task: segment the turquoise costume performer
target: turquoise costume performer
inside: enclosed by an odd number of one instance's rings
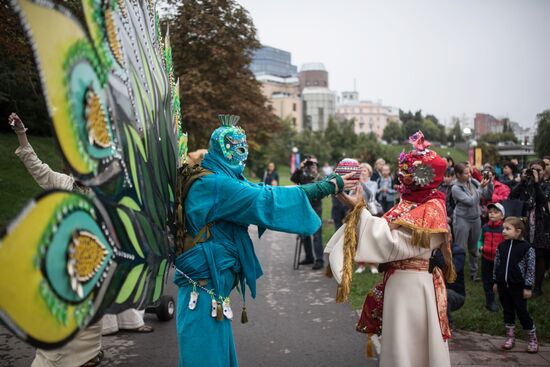
[[[256,279],[262,275],[262,270],[254,250],[253,244],[248,234],[248,225],[258,225],[260,237],[266,228],[303,235],[310,235],[318,229],[321,223],[309,202],[308,198],[317,199],[341,190],[345,183],[340,176],[332,175],[318,183],[293,187],[274,187],[251,183],[243,175],[248,149],[245,132],[237,125],[238,116],[219,116],[222,125],[211,136],[209,149],[201,165],[212,173],[201,177],[192,183],[185,200],[185,226],[190,237],[200,237],[209,232],[204,242],[196,243],[176,258],[176,271],[175,282],[179,287],[177,309],[177,330],[179,341],[179,366],[216,366],[225,367],[238,365],[231,326],[232,313],[229,303],[229,294],[235,286],[239,285],[244,299],[245,285],[249,288],[253,298],[256,294]]]

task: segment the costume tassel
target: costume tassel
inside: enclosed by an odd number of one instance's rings
[[[223,320],[223,312],[221,304],[217,302],[216,313],[216,320],[221,321]]]
[[[246,310],[246,306],[243,306],[242,310],[241,319],[241,323],[244,324],[248,322],[247,312]]]
[[[328,263],[325,269],[325,276],[328,278],[333,278],[333,274],[330,266],[330,262],[329,265]]]
[[[374,356],[373,343],[372,338],[372,334],[368,334],[368,340],[366,350],[367,358],[373,358]]]
[[[357,228],[361,215],[362,210],[366,207],[366,202],[362,199],[347,216],[344,221],[346,225],[344,233],[344,254],[341,283],[337,290],[336,303],[343,303],[347,301],[351,288],[353,273],[353,265],[358,243],[358,237]]]

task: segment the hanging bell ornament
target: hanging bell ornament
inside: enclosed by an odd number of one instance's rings
[[[229,298],[225,298],[222,304],[223,310],[223,314],[227,319],[232,320],[233,318],[233,314],[232,310],[230,306],[230,300]]]
[[[217,303],[214,298],[213,300],[212,298],[211,305],[211,317],[217,317]]]
[[[193,290],[190,294],[190,298],[189,302],[188,307],[190,310],[194,310],[196,307],[198,300],[198,296],[199,296],[198,292],[194,291]]]

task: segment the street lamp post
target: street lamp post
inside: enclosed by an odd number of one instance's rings
[[[290,162],[290,170],[291,174],[299,167],[300,163],[300,155],[299,150],[295,145],[292,149],[291,157]]]

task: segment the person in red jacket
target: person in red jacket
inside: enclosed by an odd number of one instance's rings
[[[478,247],[482,255],[481,265],[482,279],[484,289],[486,297],[486,307],[489,311],[498,312],[499,308],[495,301],[495,294],[493,291],[493,270],[497,247],[504,239],[502,232],[503,230],[503,219],[505,215],[505,208],[499,203],[492,203],[488,205],[488,215],[489,221],[482,228],[481,235],[478,243]]]
[[[484,190],[481,196],[481,209],[482,223],[486,223],[488,220],[488,205],[492,203],[499,203],[503,201],[508,199],[511,191],[508,186],[500,182],[496,179],[496,175],[493,166],[486,166],[482,172],[482,177],[488,180],[488,184]]]

